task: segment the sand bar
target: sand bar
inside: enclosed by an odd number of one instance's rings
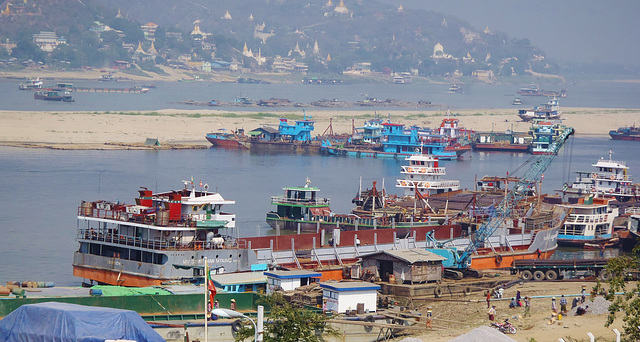
[[[210,145],[205,139],[206,134],[222,128],[232,130],[243,128],[248,131],[263,125],[277,125],[279,116],[302,119],[301,111],[297,108],[287,112],[249,112],[245,111],[237,112],[204,109],[190,110],[164,109],[160,111],[107,113],[91,112],[0,111],[0,145],[11,146],[60,148],[65,149],[127,149],[142,144],[146,138],[156,138],[165,145]],[[640,123],[640,109],[588,108],[569,108],[563,108],[564,123],[575,128],[578,136],[608,137],[609,130]],[[494,109],[458,110],[450,113],[460,120],[461,126],[478,131],[493,131],[501,132],[511,128],[515,131],[526,132],[531,124],[523,122],[517,117],[515,108]],[[374,110],[310,110],[305,111],[316,121],[314,134],[321,135],[328,127],[331,120],[334,133],[351,133],[353,123],[357,127],[373,117]],[[384,117],[390,114],[392,122],[436,128],[447,114],[442,110],[413,110],[380,110]]]

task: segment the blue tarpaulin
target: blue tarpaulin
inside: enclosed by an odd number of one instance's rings
[[[138,341],[159,342],[165,340],[156,332],[135,311],[118,309],[86,306],[73,304],[53,302],[23,305],[0,321],[0,341],[15,342],[38,342],[43,341],[70,342],[74,341],[87,342],[103,342],[108,339],[113,340],[121,339]]]

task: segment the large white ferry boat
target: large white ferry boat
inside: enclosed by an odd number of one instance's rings
[[[576,204],[566,204],[561,206],[571,209],[571,211],[559,233],[558,238],[558,243],[562,245],[567,245],[580,246],[586,243],[603,242],[613,237],[614,220],[619,214],[619,210],[610,206],[612,199],[602,198],[594,198],[592,194],[586,197],[580,198]]]
[[[638,194],[638,189],[637,185],[633,184],[631,175],[627,174],[630,167],[626,166],[626,162],[612,160],[612,151],[609,151],[609,159],[607,160],[602,157],[594,164],[591,165],[596,169],[593,171],[578,171],[576,179],[572,184],[565,187],[563,192],[570,198],[581,197],[585,195],[592,194],[599,197],[615,197],[618,201],[625,202],[635,198]]]
[[[420,154],[407,157],[408,165],[403,165],[401,171],[405,178],[396,180],[396,187],[400,188],[404,188],[404,197],[414,197],[417,190],[421,195],[426,196],[452,191],[460,190],[460,184],[459,180],[444,180],[440,178],[446,174],[444,167],[439,167],[439,163],[438,159],[430,155],[426,155]]]

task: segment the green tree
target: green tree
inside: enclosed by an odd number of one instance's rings
[[[270,309],[270,322],[264,325],[264,335],[263,341],[268,342],[319,342],[324,341],[323,334],[336,337],[341,333],[328,324],[329,317],[321,313],[317,313],[303,308],[294,307],[279,293],[275,293],[271,295],[263,298],[260,302]],[[255,333],[253,325],[242,328],[237,334],[235,340],[240,341],[253,337]]]
[[[610,287],[605,296],[612,304],[609,308],[609,314],[605,326],[608,327],[614,322],[618,313],[622,314],[625,341],[640,341],[640,310],[640,282],[636,282],[635,287],[627,287],[626,281],[630,270],[637,270],[640,264],[637,256],[621,256],[615,258],[609,259],[606,269],[610,277],[607,282]],[[602,289],[600,282],[598,282],[592,293],[600,293]],[[616,296],[615,292],[622,292],[622,295]],[[637,245],[633,252],[640,251]]]

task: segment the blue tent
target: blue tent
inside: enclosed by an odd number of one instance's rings
[[[134,311],[109,308],[85,306],[73,304],[53,302],[45,302],[43,303],[23,305],[0,321],[0,341],[21,341],[38,342],[43,341],[70,342],[74,341],[89,342],[103,342],[108,339],[121,339],[153,342],[165,340],[156,332]]]

